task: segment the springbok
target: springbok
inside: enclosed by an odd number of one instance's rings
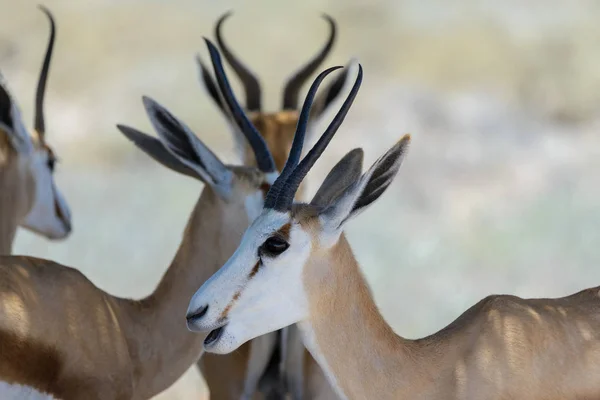
[[[246,228],[261,210],[265,192],[277,176],[274,162],[263,139],[247,118],[234,97],[222,67],[218,50],[207,41],[218,84],[233,118],[254,149],[258,167],[225,166],[190,130],[186,125],[153,100],[144,97],[145,108],[160,139],[156,139],[135,129],[120,125],[119,129],[137,146],[158,162],[173,170],[201,181],[205,186],[189,219],[177,254],[154,292],[142,301],[115,297],[98,288],[77,270],[46,260],[29,257],[0,257],[0,399],[34,391],[36,398],[55,398],[63,400],[96,399],[148,399],[167,388],[200,358],[204,338],[188,331],[182,311],[197,288],[232,254]],[[336,168],[343,176],[356,175],[356,171],[341,165]]]
[[[260,82],[247,66],[236,57],[224,40],[222,30],[224,22],[231,16],[233,12],[227,12],[219,18],[215,26],[215,38],[225,59],[229,63],[241,82],[244,89],[246,100],[246,112],[251,122],[260,132],[272,153],[278,172],[282,169],[286,161],[294,136],[299,114],[298,101],[300,90],[310,77],[319,67],[331,51],[335,42],[337,28],[335,21],[331,16],[324,14],[323,18],[327,21],[330,31],[327,41],[320,51],[307,63],[291,76],[284,85],[282,107],[278,112],[264,112],[262,106],[262,92]],[[347,67],[319,94],[311,113],[310,124],[316,123],[329,107],[339,96],[347,78]],[[230,117],[219,93],[218,88],[198,54],[196,58],[198,64],[200,79],[212,100],[229,122]],[[244,165],[255,166],[255,160],[251,149],[235,125],[231,124],[232,132]]]
[[[218,399],[231,399],[250,398],[259,389],[268,399],[271,395],[279,399],[284,385],[296,398],[325,399],[336,398],[323,373],[314,360],[306,350],[295,327],[288,327],[283,330],[265,335],[241,347],[236,353],[226,356],[205,355],[198,363],[212,395]],[[245,91],[247,115],[266,141],[279,172],[283,168],[292,143],[299,115],[298,105],[299,91],[312,74],[316,71],[331,51],[336,37],[336,22],[331,16],[324,14],[323,18],[329,25],[329,36],[325,44],[315,56],[290,77],[284,86],[281,111],[269,113],[263,111],[261,84],[254,74],[236,57],[224,40],[222,31],[224,22],[233,13],[227,12],[219,18],[215,26],[215,37],[224,57],[240,80]],[[201,59],[197,56],[201,81],[212,99],[230,124],[237,147],[244,165],[255,166],[255,161],[251,147],[232,121],[226,107],[221,98],[218,88]],[[309,121],[310,127],[320,119],[328,108],[339,96],[347,78],[349,68],[344,68],[330,84],[320,92],[310,115]],[[305,185],[301,185],[296,194],[297,199],[303,197]],[[308,134],[314,131],[309,127]]]
[[[50,36],[38,83],[35,100],[34,130],[30,133],[24,124],[18,104],[10,92],[4,79],[0,73],[0,254],[10,254],[18,225],[44,236],[49,239],[62,239],[68,236],[71,231],[71,219],[68,205],[56,185],[53,176],[57,157],[46,141],[44,114],[43,108],[46,85],[55,38],[55,21],[49,10],[40,6],[50,23]]]
[[[488,296],[469,309],[447,327],[432,335],[418,340],[410,340],[397,336],[378,311],[371,294],[343,232],[345,223],[363,211],[382,195],[397,173],[409,142],[409,135],[405,136],[342,192],[314,199],[308,204],[293,204],[294,192],[334,135],[336,129],[328,129],[304,159],[299,162],[304,133],[302,126],[297,131],[286,166],[268,193],[262,212],[246,231],[238,248],[225,265],[199,289],[190,302],[187,315],[189,329],[196,331],[210,331],[204,346],[206,351],[218,354],[229,353],[248,340],[291,324],[298,324],[306,344],[341,397],[355,399],[457,399],[590,400],[600,397],[600,287],[588,289],[567,297],[554,299],[526,299],[505,295]]]

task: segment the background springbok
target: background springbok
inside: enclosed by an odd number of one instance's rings
[[[219,47],[225,59],[229,63],[241,82],[245,92],[246,104],[245,110],[252,123],[259,131],[271,150],[276,166],[279,171],[284,167],[292,142],[299,115],[298,102],[301,88],[324,61],[331,51],[335,42],[337,29],[335,20],[331,16],[324,14],[323,18],[329,25],[329,36],[324,46],[315,56],[288,79],[284,86],[283,90],[281,110],[274,112],[267,112],[263,110],[261,85],[254,73],[237,58],[223,39],[222,27],[227,18],[231,17],[232,11],[221,16],[215,26],[215,36]],[[346,68],[325,88],[321,91],[311,114],[310,123],[315,124],[339,96],[346,81],[348,68]],[[196,59],[200,70],[200,79],[214,103],[215,103],[229,122],[230,118],[227,112],[215,83],[199,55]],[[239,151],[244,164],[251,166],[256,164],[251,151],[243,137],[233,124],[230,124]]]
[[[281,398],[283,391],[290,391],[298,398],[322,399],[335,398],[320,369],[303,345],[295,327],[289,327],[280,332],[274,332],[250,342],[234,354],[218,357],[208,354],[200,360],[198,364],[206,380],[213,398],[228,399],[251,398],[258,388],[267,397]],[[299,115],[298,100],[302,86],[319,67],[333,48],[336,36],[336,22],[330,15],[322,15],[329,26],[329,36],[323,48],[291,77],[284,86],[281,110],[274,112],[263,112],[261,84],[255,75],[233,53],[223,39],[222,26],[232,12],[228,12],[219,18],[215,26],[215,37],[225,59],[231,66],[243,85],[246,98],[246,111],[252,123],[262,135],[272,154],[278,171],[282,169],[289,153]],[[197,56],[201,79],[211,98],[218,107],[229,123],[244,165],[255,166],[255,159],[250,146],[233,122],[221,97],[217,86],[201,59]],[[312,132],[312,127],[339,96],[348,76],[348,68],[344,68],[330,84],[320,92],[310,115],[308,133]],[[299,188],[296,196],[301,199],[304,193],[304,185]]]
[[[35,109],[34,130],[30,133],[24,123],[16,100],[9,90],[4,79],[0,73],[0,254],[10,254],[17,227],[20,226],[44,236],[49,239],[62,239],[68,236],[71,231],[71,218],[68,205],[56,185],[53,177],[56,161],[56,156],[46,140],[44,114],[43,108],[45,91],[55,38],[55,22],[49,10],[41,6],[40,8],[50,21],[50,37],[39,77],[35,100]]]
[[[127,126],[119,126],[120,130],[140,148],[157,161],[175,171],[202,181],[205,187],[190,217],[177,254],[154,293],[143,300],[131,300],[110,295],[97,287],[77,270],[46,260],[29,257],[0,257],[0,382],[1,398],[34,389],[62,400],[79,399],[146,399],[157,394],[169,386],[199,358],[204,338],[189,332],[179,310],[187,304],[196,287],[202,283],[232,254],[244,230],[262,207],[265,189],[273,182],[277,174],[273,160],[263,139],[251,124],[235,100],[225,76],[216,48],[207,41],[219,86],[236,122],[255,150],[258,167],[225,166],[184,124],[150,98],[144,98],[144,104],[152,123],[159,135],[160,141]],[[341,165],[338,169],[342,175],[356,172]]]
[[[239,247],[227,263],[197,291],[188,308],[188,327],[198,331],[211,331],[205,344],[206,351],[221,354],[231,352],[247,340],[293,323],[299,324],[306,344],[342,397],[354,399],[523,399],[527,400],[566,399],[597,399],[600,394],[600,286],[585,290],[571,296],[554,299],[523,299],[513,296],[488,296],[469,309],[444,329],[423,339],[409,340],[396,335],[380,314],[343,232],[346,223],[371,205],[390,185],[397,173],[409,142],[408,134],[376,161],[368,171],[349,185],[343,192],[312,200],[310,204],[293,204],[293,198],[299,184],[331,140],[336,129],[328,129],[304,159],[299,163],[304,131],[299,128],[286,166],[268,193],[263,211],[246,232]]]

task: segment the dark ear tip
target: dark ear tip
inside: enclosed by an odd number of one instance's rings
[[[148,96],[144,95],[142,97],[142,101],[145,108],[147,112],[150,112],[155,110],[156,107],[157,109],[158,104],[157,102]]]
[[[126,137],[131,140],[133,140],[133,137],[135,133],[135,129],[132,128],[126,125],[120,124],[116,124],[117,129]]]
[[[347,156],[358,160],[362,163],[362,162],[364,158],[364,151],[363,149],[359,147],[360,148],[356,148],[350,151]]]

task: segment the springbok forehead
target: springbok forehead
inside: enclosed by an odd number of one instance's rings
[[[254,221],[262,212],[265,198],[272,185],[277,178],[279,174],[278,172],[265,173],[253,167],[241,166],[227,166],[236,176],[234,194],[232,197],[235,200],[228,202],[231,204],[239,204],[239,200],[242,200],[248,217],[248,221]]]
[[[274,235],[278,235],[296,247],[303,248],[310,244],[312,237],[310,233],[287,212],[281,212],[270,209],[263,209],[262,213],[254,220],[246,231],[241,241],[238,251],[246,257],[252,258],[258,248],[270,237]]]
[[[252,166],[245,166],[227,165],[228,169],[234,173],[240,183],[253,189],[259,189],[267,191],[280,174],[276,171],[267,173],[261,171],[257,168]]]
[[[250,119],[265,141],[273,157],[277,169],[281,171],[284,168],[294,136],[298,119],[298,113],[295,111],[282,111],[270,114],[262,113],[255,113]],[[245,149],[245,158],[247,162],[254,164],[254,154],[250,146],[246,144]]]
[[[247,231],[242,242],[255,246],[259,245],[272,235],[291,222],[291,218],[289,212],[281,212],[270,209],[264,209],[260,215],[256,218]]]
[[[291,125],[295,128],[299,117],[299,112],[296,110],[283,110],[279,111],[270,113],[258,112],[254,112],[248,113],[249,118],[254,125],[258,124]],[[257,129],[261,130],[260,129],[257,125]]]

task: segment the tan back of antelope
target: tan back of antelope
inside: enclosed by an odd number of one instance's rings
[[[236,353],[223,358],[210,355],[202,358],[199,363],[212,395],[219,399],[239,399],[242,395],[249,399],[258,390],[268,397],[270,392],[281,392],[284,381],[296,398],[310,398],[331,398],[333,393],[329,387],[320,369],[302,344],[293,327],[282,332],[274,333],[258,339],[243,347]],[[284,86],[281,111],[267,112],[263,110],[261,85],[255,74],[234,55],[223,39],[222,25],[232,13],[228,12],[219,19],[215,27],[215,36],[222,53],[242,83],[246,98],[246,112],[252,123],[262,135],[273,157],[278,171],[282,170],[290,150],[299,117],[298,101],[302,87],[330,53],[336,39],[336,23],[329,15],[322,15],[331,30],[324,46],[313,58],[290,77]],[[200,73],[200,78],[211,98],[228,121],[244,165],[255,166],[256,162],[252,149],[231,118],[217,86],[201,59],[197,57]],[[311,112],[308,133],[313,131],[312,127],[340,95],[349,73],[346,67],[319,95]],[[301,186],[297,194],[297,198],[302,198],[305,186]],[[310,377],[304,385],[304,375]]]
[[[196,292],[188,308],[188,327],[198,331],[210,331],[205,351],[221,354],[229,353],[248,340],[291,324],[299,324],[305,342],[341,396],[348,399],[419,400],[447,399],[462,400],[591,400],[600,398],[600,287],[591,288],[567,297],[552,299],[523,299],[512,296],[490,296],[477,303],[444,329],[426,338],[411,340],[397,336],[380,314],[343,232],[344,225],[375,202],[390,185],[398,171],[410,139],[407,135],[377,160],[365,174],[356,178],[343,190],[327,191],[329,183],[341,178],[332,172],[310,204],[293,204],[294,195],[301,181],[324,150],[339,125],[333,124],[300,163],[303,130],[298,131],[286,166],[268,193],[263,211],[246,231],[238,248],[226,264]],[[358,89],[360,74],[353,92]]]
[[[9,90],[4,78],[0,74],[0,254],[10,254],[18,225],[51,239],[62,239],[69,235],[71,228],[71,219],[68,205],[54,182],[54,173],[56,157],[46,139],[43,106],[46,85],[55,37],[55,23],[51,14],[46,8],[40,7],[50,21],[51,29],[50,37],[38,83],[35,102],[35,118],[34,129],[31,133],[26,127],[16,100]]]

